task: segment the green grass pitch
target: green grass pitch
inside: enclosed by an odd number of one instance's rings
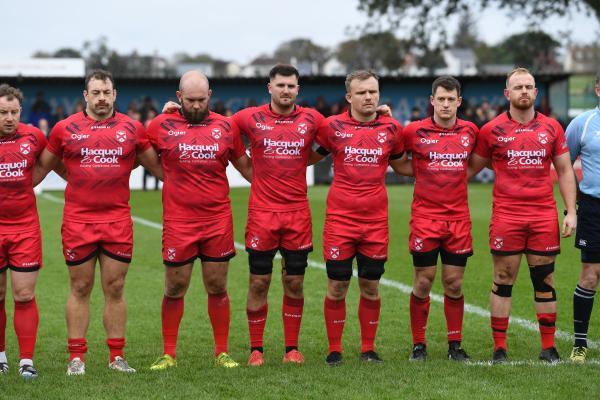
[[[475,254],[469,261],[464,283],[465,301],[472,306],[465,314],[463,346],[475,361],[467,365],[446,361],[446,337],[442,303],[432,301],[427,337],[429,360],[423,364],[408,363],[411,345],[406,285],[411,285],[412,267],[407,248],[408,224],[412,186],[392,186],[388,188],[390,201],[390,255],[381,292],[382,310],[376,347],[386,362],[383,366],[361,365],[358,360],[360,345],[357,315],[358,289],[354,279],[347,300],[347,321],[343,340],[345,364],[338,368],[327,367],[324,362],[327,346],[322,307],[326,286],[326,274],[322,268],[321,237],[327,187],[318,186],[309,189],[313,218],[314,248],[305,283],[305,307],[300,344],[307,361],[303,366],[282,366],[283,346],[281,312],[282,289],[277,275],[280,269],[277,261],[269,299],[270,309],[265,335],[265,366],[256,370],[242,366],[232,371],[212,367],[212,335],[206,310],[206,300],[199,273],[195,272],[186,300],[185,312],[180,331],[178,353],[179,368],[161,373],[149,372],[148,367],[162,352],[160,313],[164,274],[161,259],[161,231],[150,224],[135,223],[135,255],[127,280],[126,293],[129,309],[126,355],[129,363],[139,371],[134,375],[123,375],[107,369],[107,351],[101,317],[103,300],[98,281],[93,294],[91,324],[88,336],[87,373],[82,377],[66,377],[66,327],[64,309],[68,291],[68,278],[61,251],[60,232],[62,205],[50,199],[62,198],[62,193],[51,193],[37,198],[44,237],[44,264],[37,287],[37,299],[41,315],[35,362],[40,374],[38,381],[24,383],[17,373],[17,346],[12,325],[12,301],[7,302],[7,354],[12,368],[7,376],[0,376],[0,399],[71,399],[198,398],[225,399],[374,398],[449,399],[485,398],[491,399],[530,398],[558,399],[596,396],[600,391],[600,314],[596,306],[588,335],[594,343],[588,354],[591,363],[581,366],[566,362],[553,367],[537,362],[540,344],[538,332],[527,327],[526,321],[534,322],[533,293],[524,263],[513,294],[513,317],[524,319],[519,323],[511,322],[508,334],[510,365],[492,367],[486,362],[491,358],[492,343],[489,319],[480,312],[487,310],[491,279],[491,258],[487,247],[488,227],[491,205],[491,185],[470,185],[470,198]],[[558,329],[566,335],[557,340],[560,356],[568,358],[572,343],[568,336],[572,330],[572,294],[579,275],[579,257],[571,238],[562,241],[562,254],[558,257],[556,277],[559,306]],[[232,309],[230,352],[243,366],[248,356],[248,337],[245,310],[248,277],[247,258],[244,251],[239,251],[230,264],[229,287]],[[132,215],[157,223],[161,222],[160,192],[132,192]],[[247,209],[248,189],[233,189],[231,193],[237,242],[242,244]],[[434,293],[442,294],[439,279],[434,286]]]

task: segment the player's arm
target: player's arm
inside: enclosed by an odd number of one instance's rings
[[[329,155],[329,152],[322,147],[320,147],[315,150],[311,150],[311,152],[309,156],[308,163],[309,166],[313,165],[317,163],[323,159],[328,155]]]
[[[469,180],[479,173],[482,169],[486,167],[492,170],[491,159],[480,156],[474,153],[470,157],[467,169],[467,179]]]
[[[67,180],[66,168],[59,157],[45,148],[42,152],[38,158],[35,166],[33,172],[33,187],[37,186],[46,176],[50,171],[55,170],[63,179]]]
[[[386,116],[388,117],[392,117],[392,110],[390,106],[386,104],[381,104],[383,105],[379,105],[376,109],[376,112],[380,115]]]
[[[232,164],[248,182],[252,183],[252,163],[250,158],[245,152],[242,156],[235,160],[230,161]]]
[[[566,209],[567,213],[563,220],[562,229],[562,237],[569,237],[573,232],[577,225],[576,208],[576,197],[577,193],[575,177],[571,163],[569,153],[564,153],[553,158],[553,163],[558,176],[558,184]]]
[[[414,176],[414,171],[412,165],[412,161],[408,157],[405,152],[400,158],[390,159],[389,164],[396,173],[401,175],[410,176]]]
[[[154,148],[151,146],[145,150],[137,154],[137,159],[136,161],[149,171],[154,176],[158,179],[162,181],[163,179],[163,170],[158,156]]]
[[[171,114],[177,112],[181,107],[181,105],[173,101],[169,101],[163,106],[162,113]]]

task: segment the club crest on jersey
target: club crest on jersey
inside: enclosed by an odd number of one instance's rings
[[[256,248],[258,246],[259,242],[259,238],[258,237],[254,237],[252,238],[251,239],[250,244],[252,248]]]
[[[167,251],[167,258],[172,261],[173,260],[175,259],[176,255],[176,249],[174,248],[168,248]]]
[[[125,132],[123,131],[117,131],[116,134],[116,140],[121,143],[123,143],[126,141],[127,137]]]
[[[461,136],[460,141],[461,139],[461,143],[464,147],[468,147],[470,143],[470,139],[469,136]]]
[[[414,242],[414,244],[415,250],[419,251],[420,250],[423,248],[423,239],[417,238],[416,238]]]
[[[220,129],[216,128],[213,128],[211,132],[213,138],[217,140],[219,140],[221,138],[222,134]]]
[[[339,257],[340,253],[339,247],[331,247],[330,250],[330,255],[331,259],[336,259]]]
[[[383,144],[386,141],[387,137],[387,133],[385,132],[378,132],[378,139],[377,137],[378,142]]]
[[[544,132],[540,132],[542,133],[538,133],[538,139],[540,142],[540,143],[544,145],[548,143],[549,137],[548,139],[548,134]]]
[[[307,132],[308,128],[307,124],[305,123],[300,123],[297,128],[298,133],[303,134],[305,134]]]
[[[494,240],[493,244],[496,249],[501,249],[503,246],[503,238],[501,237],[495,237]]]
[[[20,145],[20,150],[22,154],[27,155],[30,153],[31,149],[31,145],[28,143],[24,143]]]

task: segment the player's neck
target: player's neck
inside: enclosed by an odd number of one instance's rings
[[[376,112],[368,114],[363,114],[358,112],[351,108],[350,111],[351,116],[356,120],[360,122],[370,122],[376,119],[377,118],[377,114]]]
[[[535,111],[533,107],[529,108],[525,110],[517,109],[511,105],[509,109],[510,111],[510,116],[513,120],[522,124],[527,124],[535,118]]]
[[[451,128],[456,124],[457,118],[456,116],[451,119],[449,119],[445,120],[438,117],[434,113],[433,119],[436,125],[437,125],[443,128]]]
[[[283,107],[274,103],[275,102],[271,102],[270,107],[271,111],[272,111],[277,114],[282,115],[287,115],[291,114],[294,110],[295,106],[295,104],[293,104],[288,107]]]

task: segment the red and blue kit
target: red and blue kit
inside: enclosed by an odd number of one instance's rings
[[[154,119],[148,127],[148,136],[152,144],[160,156],[164,175],[164,183],[162,192],[164,229],[163,234],[163,257],[165,264],[174,266],[188,264],[198,257],[207,261],[226,261],[235,255],[232,218],[226,169],[230,161],[239,159],[245,152],[237,124],[213,111],[201,123],[189,124],[181,114],[163,114]]]
[[[144,128],[140,123],[120,113],[114,113],[112,117],[99,121],[92,119],[84,111],[73,115],[55,125],[51,132],[47,150],[62,158],[67,170],[68,181],[65,193],[65,204],[63,222],[63,251],[68,265],[77,265],[93,257],[99,249],[113,258],[126,262],[131,261],[132,245],[132,234],[122,229],[132,229],[129,201],[130,196],[129,179],[137,154],[146,150],[150,147]],[[99,233],[89,238],[83,237],[83,241],[77,239],[81,234],[81,227],[70,226],[71,223],[96,225],[83,230],[88,232],[94,228]],[[124,220],[129,228],[121,226]]]
[[[496,175],[493,193],[493,210],[490,228],[490,247],[493,253],[504,254],[515,254],[523,252],[542,254],[557,254],[560,250],[557,209],[553,194],[553,183],[550,173],[553,158],[568,152],[563,129],[557,121],[537,112],[533,120],[526,124],[521,124],[511,118],[507,111],[483,126],[474,152],[480,156],[491,160]]]
[[[472,254],[471,224],[468,205],[467,182],[467,163],[477,139],[478,129],[473,123],[458,119],[453,127],[447,128],[439,126],[431,117],[408,124],[402,132],[406,151],[412,153],[412,165],[415,177],[415,181],[411,215],[409,245],[411,253],[427,252],[440,248],[452,254]]]
[[[312,250],[312,236],[310,212],[307,197],[306,168],[317,130],[323,119],[322,115],[313,109],[296,106],[291,114],[283,116],[272,111],[269,104],[258,107],[252,107],[239,111],[233,117],[240,130],[249,140],[253,171],[249,205],[249,219],[246,231],[246,246],[248,250],[267,251],[280,248],[291,251],[302,250]],[[285,215],[278,213],[294,213]]]
[[[399,123],[390,117],[378,116],[374,121],[366,122],[356,121],[348,112],[325,119],[320,128],[316,140],[320,147],[318,151],[323,155],[331,153],[333,159],[334,179],[328,194],[324,235],[324,256],[326,260],[342,260],[350,258],[359,253],[374,259],[387,260],[388,226],[388,199],[385,184],[385,175],[390,159],[400,158],[404,151],[401,135],[402,129]],[[361,225],[362,229],[354,229],[354,225]]]
[[[0,197],[2,198],[0,210],[0,271],[8,268],[19,271],[36,271],[42,266],[41,235],[32,180],[34,167],[38,157],[47,144],[46,138],[39,129],[20,123],[13,134],[0,136]]]

